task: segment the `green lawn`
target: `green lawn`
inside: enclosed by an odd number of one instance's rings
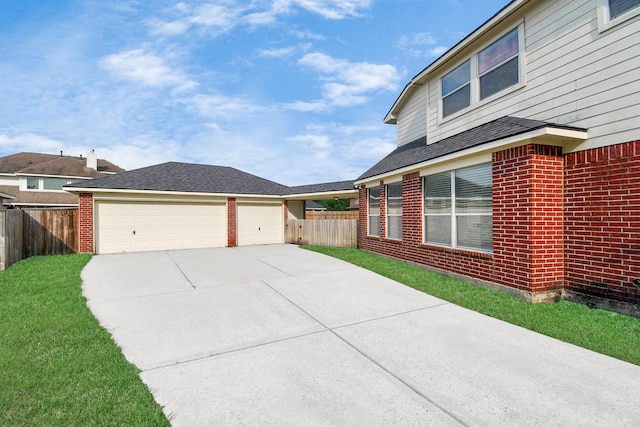
[[[81,292],[80,271],[90,259],[90,255],[65,255],[61,256],[33,257],[19,262],[4,271],[0,271],[0,424],[4,426],[23,426],[30,425],[65,426],[78,425],[161,426],[169,424],[162,411],[138,376],[138,370],[126,360],[107,332],[92,315]]]
[[[431,272],[375,254],[353,249],[314,247],[305,248],[339,258],[365,268],[431,295],[470,309],[585,348],[636,364],[640,366],[640,318],[622,315],[604,310],[590,309],[586,306],[565,301],[554,304],[533,304],[497,291],[480,286],[476,286]]]

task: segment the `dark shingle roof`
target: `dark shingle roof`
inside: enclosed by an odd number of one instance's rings
[[[282,195],[287,193],[289,187],[256,176],[230,167],[172,162],[161,164],[133,170],[88,181],[71,184],[66,187],[106,189],[149,190],[228,194]]]
[[[361,180],[434,159],[470,148],[546,127],[551,127],[564,129],[585,130],[580,128],[535,120],[506,116],[470,129],[432,144],[426,144],[426,138],[424,137],[399,147],[392,152],[360,176],[357,180]]]

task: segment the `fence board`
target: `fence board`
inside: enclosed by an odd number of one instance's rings
[[[288,220],[286,230],[286,242],[289,243],[333,247],[358,248],[358,220],[352,220],[336,219],[334,220]]]

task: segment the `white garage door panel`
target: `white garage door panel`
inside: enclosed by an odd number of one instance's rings
[[[282,204],[239,203],[237,209],[238,245],[275,244],[284,243],[284,208]]]
[[[226,246],[227,240],[227,224],[226,204],[180,203],[157,203],[100,201],[96,203],[97,233],[97,253],[139,252],[143,251],[181,249]]]

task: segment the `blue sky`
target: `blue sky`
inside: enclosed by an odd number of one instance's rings
[[[210,1],[120,0],[3,0],[0,16],[0,156],[25,151],[79,155],[95,149],[99,155],[128,170],[169,161],[177,161],[231,166],[290,186],[355,178],[395,148],[395,127],[381,122],[406,83],[436,58],[502,8],[508,0],[214,0]]]

